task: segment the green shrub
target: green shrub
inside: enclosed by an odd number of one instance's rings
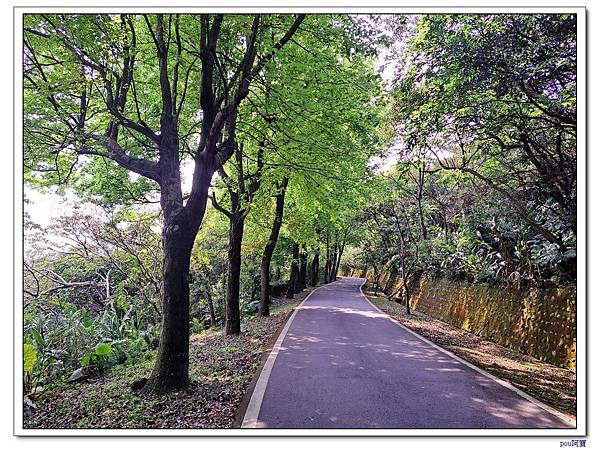
[[[29,393],[49,384],[66,379],[81,368],[89,368],[88,372],[99,373],[119,364],[130,364],[146,358],[153,352],[158,336],[158,326],[148,326],[143,329],[133,313],[122,314],[111,307],[95,317],[91,317],[87,310],[69,303],[60,303],[46,311],[40,310],[25,315],[24,342],[24,358],[25,392]]]

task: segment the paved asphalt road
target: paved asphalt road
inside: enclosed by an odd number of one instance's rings
[[[344,278],[315,291],[297,312],[282,342],[268,379],[263,372],[263,389],[259,378],[253,397],[260,397],[263,391],[262,403],[254,401],[254,414],[249,405],[244,426],[254,423],[256,427],[281,428],[562,428],[574,426],[484,375],[454,359],[397,325],[367,302],[360,292],[361,279]]]

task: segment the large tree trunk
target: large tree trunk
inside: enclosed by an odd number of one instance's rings
[[[316,286],[318,281],[319,263],[319,249],[317,248],[314,255],[310,268],[309,286]]]
[[[296,285],[298,277],[298,268],[299,248],[298,244],[294,243],[292,249],[292,260],[290,273],[290,277],[287,290],[286,297],[290,299],[294,297],[294,294],[296,290]]]
[[[193,203],[191,197],[184,209],[183,204],[176,128],[164,123],[164,116],[161,120],[161,129],[163,133],[160,150],[162,171],[161,176],[161,207],[165,217],[162,233],[163,255],[161,309],[161,331],[155,364],[148,380],[143,388],[142,394],[159,394],[172,390],[184,388],[188,383],[190,302],[189,297],[190,271],[190,260],[195,238],[205,213],[209,186],[214,171],[211,165],[203,164],[195,174],[196,189],[194,193]]]
[[[171,65],[171,48],[177,47],[180,54],[182,49],[177,19],[165,21],[162,14],[157,14],[153,20],[146,18],[159,63],[153,69],[159,82],[162,107],[160,115],[160,133],[155,132],[145,123],[123,118],[129,88],[135,89],[133,81],[135,45],[135,36],[132,23],[132,37],[123,37],[127,42],[122,51],[113,52],[109,62],[104,58],[81,58],[82,49],[65,43],[63,50],[70,52],[87,66],[99,72],[107,72],[118,81],[114,93],[110,86],[99,87],[99,98],[104,101],[112,118],[108,120],[106,135],[88,133],[99,127],[93,125],[89,130],[85,121],[93,116],[88,109],[88,105],[101,106],[88,98],[85,90],[81,97],[81,110],[77,117],[69,113],[64,120],[70,130],[77,134],[76,140],[90,140],[106,148],[101,152],[87,144],[71,149],[79,155],[95,155],[110,159],[126,169],[156,182],[160,185],[161,207],[164,214],[162,289],[161,295],[162,325],[157,358],[149,379],[143,389],[144,393],[156,393],[185,386],[188,382],[189,324],[189,265],[194,239],[204,216],[209,185],[215,169],[222,166],[232,154],[231,142],[238,106],[248,95],[250,85],[300,27],[305,15],[300,13],[286,32],[269,48],[262,48],[258,38],[264,28],[260,15],[255,15],[251,33],[239,62],[226,58],[239,80],[222,101],[215,94],[214,69],[221,70],[220,59],[225,60],[225,56],[216,52],[224,15],[204,16],[198,20],[200,29],[196,41],[199,45],[201,64],[199,89],[202,123],[197,149],[194,153],[195,167],[190,194],[184,207],[181,189],[180,151],[178,135],[179,115],[186,91],[180,92],[182,68],[178,61]],[[117,135],[120,127],[129,128],[135,141],[143,136],[150,149],[158,146],[158,161],[131,155],[120,147]],[[188,82],[187,76],[183,84],[198,83],[194,74]],[[124,68],[121,74],[115,73],[109,66]],[[47,96],[55,107],[53,89]],[[37,69],[45,80],[43,67],[38,64]],[[147,47],[148,54],[155,52]]]
[[[302,245],[302,250],[299,255],[299,272],[295,290],[297,294],[305,289],[306,289],[307,265],[307,260],[306,245]]]
[[[261,297],[259,305],[259,316],[269,316],[270,296],[270,267],[272,256],[276,246],[282,222],[284,210],[285,194],[288,182],[287,177],[282,180],[276,199],[275,215],[269,239],[265,247],[261,261]]]
[[[228,272],[225,319],[225,335],[235,335],[240,333],[240,317],[239,298],[240,282],[241,260],[241,248],[243,235],[244,223],[245,218],[243,214],[233,214],[230,220],[228,257]]]
[[[163,232],[163,246],[164,258],[163,267],[161,307],[162,311],[160,339],[155,364],[148,381],[144,387],[144,393],[163,393],[171,390],[184,388],[189,382],[188,370],[189,352],[189,284],[190,280],[189,271],[190,260],[195,234],[167,220]]]

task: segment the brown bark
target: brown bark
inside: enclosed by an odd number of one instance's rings
[[[75,143],[84,138],[105,148],[101,150],[88,145],[75,149],[78,154],[95,155],[111,159],[126,169],[155,181],[160,185],[160,202],[164,217],[162,236],[164,257],[162,275],[162,323],[157,358],[149,379],[143,389],[143,393],[158,393],[184,387],[188,384],[189,328],[189,263],[194,240],[204,216],[211,177],[233,154],[232,140],[237,110],[240,104],[248,94],[250,84],[274,56],[293,36],[306,16],[299,14],[284,35],[259,58],[256,44],[262,15],[255,15],[243,57],[230,79],[219,80],[222,98],[216,98],[214,73],[219,63],[216,50],[224,15],[200,16],[199,55],[201,61],[200,104],[203,115],[198,146],[194,154],[195,167],[190,195],[184,206],[181,189],[180,150],[178,131],[179,114],[184,103],[185,91],[178,93],[182,47],[177,16],[166,20],[162,14],[157,14],[154,21],[143,14],[155,52],[161,98],[160,131],[155,132],[143,121],[138,109],[138,122],[126,117],[127,94],[131,88],[137,106],[133,71],[135,67],[135,35],[126,41],[121,74],[113,77],[114,69],[108,67],[105,61],[93,59],[73,43],[67,32],[62,40],[65,49],[83,65],[95,71],[103,81],[99,84],[107,111],[113,116],[104,135],[86,132],[89,102],[84,89],[80,99],[81,115],[64,114],[60,98],[50,91],[47,98],[62,123],[76,135]],[[119,145],[118,130],[123,127],[142,135],[158,147],[158,161],[148,160],[130,155]],[[131,34],[136,32],[127,15],[124,24],[130,24]],[[30,49],[32,62],[36,62],[34,50]],[[43,79],[45,67],[38,64]],[[50,36],[45,33],[37,32],[42,37]],[[58,28],[50,23],[52,29]]]
[[[275,215],[270,234],[269,239],[265,247],[261,261],[261,297],[259,305],[259,316],[269,316],[270,296],[270,266],[272,258],[278,239],[282,223],[284,210],[285,195],[289,179],[286,176],[278,187],[279,191],[276,196],[276,202]]]
[[[155,364],[148,381],[144,387],[144,393],[160,393],[185,387],[189,381],[188,371],[189,351],[189,266],[193,240],[192,230],[184,229],[181,225],[173,224],[167,221],[163,233],[163,246],[164,252],[163,273],[161,330],[158,349]]]
[[[227,288],[225,318],[225,335],[234,335],[239,334],[241,330],[240,323],[239,293],[240,289],[241,253],[241,249],[245,217],[240,214],[235,214],[230,219],[228,257],[228,267]]]
[[[317,248],[313,257],[312,264],[311,262],[310,270],[309,285],[313,287],[317,285],[318,281],[319,265],[319,249]]]
[[[296,284],[295,293],[299,293],[306,289],[307,265],[307,258],[306,247],[304,244],[299,254],[299,268],[298,279]]]
[[[299,271],[298,265],[299,251],[299,245],[294,242],[292,249],[292,259],[290,273],[290,277],[287,290],[286,297],[290,299],[293,298],[296,291],[296,285],[298,277]]]

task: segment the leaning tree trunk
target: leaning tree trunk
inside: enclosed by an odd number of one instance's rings
[[[285,194],[288,182],[287,177],[282,180],[280,187],[279,185],[280,190],[276,197],[275,217],[273,223],[269,239],[265,247],[261,261],[261,297],[259,305],[259,316],[269,316],[270,296],[270,267],[272,256],[276,246],[282,222],[284,210]]]
[[[310,270],[310,274],[309,285],[313,287],[317,285],[318,280],[319,264],[319,249],[317,248],[314,255],[313,260],[311,264]]]
[[[332,281],[336,281],[338,273],[341,262],[341,258],[343,253],[343,246],[340,246],[340,247],[337,254],[337,259],[334,263],[334,269],[332,279]]]
[[[225,335],[235,335],[240,333],[240,315],[239,300],[240,282],[241,260],[241,248],[243,236],[244,224],[245,215],[237,213],[232,215],[230,219],[228,256],[228,271],[225,318]]]
[[[298,244],[293,244],[292,251],[292,260],[290,273],[290,277],[287,290],[286,297],[290,299],[294,297],[294,294],[296,290],[296,285],[299,273],[298,266],[299,248]]]
[[[330,253],[331,259],[328,263],[329,270],[328,279],[328,283],[335,281],[335,277],[336,265],[338,248],[337,241],[337,232],[336,234],[336,240],[334,241],[333,250],[333,254],[331,254]]]

